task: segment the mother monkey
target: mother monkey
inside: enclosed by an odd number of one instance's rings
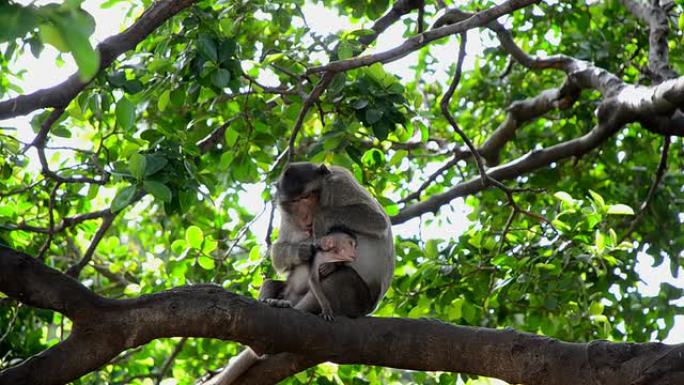
[[[338,266],[321,279],[321,286],[325,295],[330,301],[335,314],[353,317],[369,314],[373,310],[388,288],[394,271],[394,248],[390,220],[380,204],[360,185],[348,170],[335,166],[319,166],[306,162],[299,162],[288,165],[278,180],[278,202],[282,220],[279,238],[271,250],[274,267],[291,275],[300,266],[309,266],[316,254],[317,240],[332,233],[347,232],[356,238],[356,258],[351,262]],[[313,201],[311,213],[312,237],[291,237],[293,216],[297,214],[288,210],[288,203],[297,202],[303,199]],[[229,385],[257,361],[257,357],[250,348],[243,352],[210,383]],[[292,279],[288,278],[288,282],[265,281],[260,299],[278,298],[287,300],[288,285],[293,285]],[[293,304],[294,308],[316,313],[321,312],[313,293],[307,292]]]

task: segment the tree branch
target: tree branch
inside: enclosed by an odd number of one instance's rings
[[[653,199],[667,168],[669,150],[671,142],[670,136],[665,136],[663,140],[663,145],[661,153],[661,157],[657,168],[655,177],[650,187],[646,197],[642,203],[638,211],[630,223],[628,228],[620,241],[621,242],[627,238],[636,228],[639,222],[643,217],[650,203]]]
[[[67,383],[105,364],[122,351],[145,344],[156,338],[181,337],[202,337],[238,341],[270,354],[285,352],[307,357],[301,359],[288,355],[278,355],[276,359],[289,364],[290,372],[318,362],[329,360],[341,364],[359,363],[406,369],[451,371],[496,377],[512,383],[571,385],[593,384],[616,385],[637,381],[648,373],[651,385],[662,385],[684,380],[676,358],[682,353],[683,345],[611,343],[599,340],[590,344],[570,343],[514,331],[457,326],[428,319],[364,318],[353,320],[340,317],[335,323],[327,322],[314,315],[290,309],[275,308],[226,291],[219,286],[196,285],[126,300],[112,300],[96,295],[76,281],[44,265],[32,257],[7,248],[0,248],[0,291],[26,304],[63,312],[75,322],[72,333],[66,340],[20,364],[0,372],[0,384],[47,385]],[[253,384],[271,384],[288,373],[281,371],[260,371],[261,375]]]
[[[679,76],[671,67],[669,61],[669,49],[668,45],[669,25],[667,13],[658,2],[651,2],[650,5],[642,4],[633,0],[621,0],[621,3],[636,17],[649,26],[649,60],[648,67],[651,76],[656,83],[675,78]]]
[[[555,59],[548,59],[541,64],[527,55],[515,44],[507,33],[502,33],[502,42],[507,41],[506,45],[516,60],[535,66],[544,67],[548,64],[566,71],[573,95],[581,88],[592,88],[600,91],[604,98],[597,111],[598,123],[588,134],[547,148],[533,151],[522,157],[488,171],[488,176],[500,181],[514,178],[572,156],[580,156],[594,149],[624,125],[631,122],[640,122],[647,130],[661,134],[684,136],[684,120],[678,110],[684,103],[684,77],[668,80],[652,87],[628,85],[608,71],[596,67],[586,62],[566,57]],[[398,214],[391,218],[393,224],[398,224],[426,213],[438,211],[441,206],[456,198],[476,193],[484,188],[478,178],[458,184],[442,194],[435,195],[424,201],[403,208]]]
[[[88,248],[79,262],[70,267],[67,271],[66,274],[77,279],[82,270],[90,261],[98,245],[112,224],[117,214],[110,211],[107,211],[102,218],[102,222],[95,234]]]
[[[374,54],[336,61],[323,66],[313,67],[308,70],[307,74],[326,72],[340,72],[371,65],[378,62],[386,63],[397,60],[426,45],[435,40],[451,35],[464,32],[468,30],[486,25],[497,18],[529,5],[539,3],[541,0],[508,0],[508,1],[476,14],[462,22],[430,30],[408,39],[400,45],[392,49]]]
[[[100,56],[100,70],[108,67],[120,55],[132,49],[152,32],[167,20],[194,3],[194,0],[160,0],[153,3],[151,7],[145,11],[137,21],[122,33],[109,37],[97,46]],[[81,81],[77,72],[65,81],[53,87],[40,90],[27,95],[21,95],[15,98],[0,102],[0,120],[27,114],[35,110],[49,107],[64,108],[90,83]]]

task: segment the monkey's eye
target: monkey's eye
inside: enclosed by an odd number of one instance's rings
[[[313,196],[313,192],[309,192],[306,194],[301,196],[296,199],[297,201],[300,200],[309,199]]]

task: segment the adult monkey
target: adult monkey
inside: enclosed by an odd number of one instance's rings
[[[394,269],[394,248],[390,221],[382,206],[359,184],[351,173],[344,168],[319,166],[305,161],[288,165],[278,181],[278,198],[282,216],[281,234],[271,250],[274,267],[292,274],[304,266],[306,272],[317,252],[316,248],[317,240],[331,234],[349,231],[356,239],[356,258],[351,262],[338,266],[321,279],[321,288],[326,297],[331,299],[333,312],[337,314],[354,317],[370,313],[385,293],[391,281]],[[246,349],[226,368],[209,383],[213,384],[226,385],[230,384],[259,359],[251,349]],[[286,210],[285,202],[307,203],[294,208],[302,208],[309,204],[313,207],[311,222],[313,239],[299,235],[293,236],[294,223],[288,223],[300,219],[296,216],[308,211]],[[309,312],[320,312],[320,307],[314,293],[308,291],[295,300],[294,307]],[[260,295],[261,299],[277,297],[293,282],[266,281]],[[302,283],[297,278],[293,284]]]

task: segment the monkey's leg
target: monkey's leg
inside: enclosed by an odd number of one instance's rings
[[[263,283],[259,293],[258,300],[263,301],[269,298],[282,298],[282,293],[285,286],[285,282],[280,280],[266,279]]]
[[[318,302],[321,309],[321,315],[325,320],[330,321],[334,321],[334,312],[330,303],[328,299],[324,293],[320,281],[320,276],[319,269],[321,265],[315,262],[312,267],[309,279],[309,287],[311,292],[314,296]]]
[[[375,303],[374,299],[367,285],[354,269],[345,265],[340,265],[335,271],[328,276],[320,280],[321,288],[324,294],[329,301],[332,309],[335,314],[353,318],[359,317],[368,314],[373,310]],[[313,293],[311,291],[304,296],[300,302],[295,305],[295,309],[317,314],[321,312],[321,308]]]
[[[266,303],[272,306],[277,307],[292,307],[291,303],[283,298],[283,293],[287,282],[277,280],[267,279],[263,283],[259,293],[258,300]]]

